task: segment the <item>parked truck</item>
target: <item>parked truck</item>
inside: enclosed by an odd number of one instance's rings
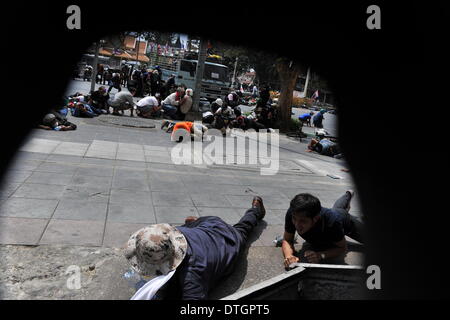
[[[204,98],[210,101],[212,101],[218,98],[222,98],[230,92],[230,81],[228,67],[218,63],[214,63],[206,61],[205,64],[203,77],[201,85],[201,89],[200,98]],[[165,61],[160,57],[158,65],[160,66],[162,73],[162,80],[166,81],[172,74],[175,74],[176,79],[175,81],[177,85],[182,84],[186,85],[189,88],[195,89],[195,78],[198,61],[194,59],[182,58],[177,59],[173,58],[165,63]]]

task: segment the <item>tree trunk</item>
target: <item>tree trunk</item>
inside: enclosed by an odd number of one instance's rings
[[[280,88],[281,86],[280,95],[278,101],[280,127],[280,131],[284,132],[289,131],[290,126],[291,122],[292,104],[293,100],[293,93],[298,77],[302,70],[302,66],[296,62],[288,59],[281,58],[277,60],[276,65],[280,81]]]

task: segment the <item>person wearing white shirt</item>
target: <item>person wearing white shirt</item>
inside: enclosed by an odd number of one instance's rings
[[[149,118],[153,116],[158,113],[161,109],[160,104],[157,98],[153,96],[147,96],[138,101],[136,105],[137,107],[137,112],[138,116],[146,118]]]

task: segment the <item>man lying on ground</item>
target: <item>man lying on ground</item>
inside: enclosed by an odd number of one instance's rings
[[[324,155],[337,158],[342,158],[342,154],[338,145],[338,144],[328,139],[320,139],[322,140],[315,139],[311,139],[311,141],[308,146],[307,152],[316,152],[322,155]]]
[[[347,252],[347,244],[345,235],[363,244],[362,232],[363,224],[349,213],[351,200],[354,195],[353,190],[348,190],[342,197],[337,200],[331,209],[322,207],[318,198],[306,193],[299,194],[294,197],[291,202],[285,217],[285,230],[282,245],[282,250],[284,257],[284,262],[286,269],[291,264],[300,261],[299,254],[295,252],[294,243],[294,236],[296,231],[306,242],[305,248],[311,247],[305,253],[306,262],[311,263],[320,263],[324,261],[342,256]]]
[[[182,142],[184,137],[185,136],[190,135],[192,139],[197,138],[201,138],[203,142],[203,136],[209,128],[201,124],[195,124],[197,123],[187,121],[183,122],[178,122],[178,123],[166,120],[162,122],[161,129],[167,128],[166,132],[171,133],[171,141]]]
[[[51,113],[49,113],[43,118],[42,122],[43,123],[38,125],[39,128],[47,130],[64,131],[75,130],[76,128],[77,127],[73,124],[67,125],[63,125],[59,123],[55,115]]]
[[[153,278],[137,291],[131,300],[160,300],[164,299],[201,300],[208,299],[208,294],[219,282],[232,273],[253,229],[265,217],[265,210],[262,199],[254,196],[251,206],[237,224],[229,225],[220,218],[215,216],[195,217],[188,217],[183,226],[175,227],[165,224],[158,224],[143,228],[134,233],[130,238],[125,249],[125,256],[131,264],[133,269],[143,276]]]

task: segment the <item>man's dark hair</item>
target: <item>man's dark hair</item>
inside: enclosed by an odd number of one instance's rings
[[[132,87],[130,87],[129,90],[130,93],[136,92],[138,90],[136,88]]]
[[[297,195],[291,200],[290,205],[291,210],[293,215],[298,214],[304,215],[309,218],[313,218],[319,214],[321,210],[321,205],[320,200],[316,197],[310,194],[306,193],[302,193]]]

